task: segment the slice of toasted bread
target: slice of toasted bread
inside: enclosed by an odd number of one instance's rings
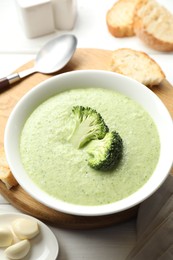
[[[8,189],[9,189],[14,186],[18,185],[18,183],[14,177],[13,176],[10,170],[7,162],[6,159],[4,151],[0,151],[0,180],[5,184]]]
[[[173,14],[170,13],[167,9],[163,7],[154,0],[140,0],[140,1],[136,7],[135,11],[134,22],[134,30],[137,36],[145,43],[150,47],[156,50],[163,51],[173,51]]]
[[[117,37],[121,37],[132,36],[135,34],[134,31],[133,22],[134,24],[134,16],[136,5],[138,4],[139,0],[120,0],[114,4],[110,10],[109,9],[106,16],[106,20],[108,28],[108,29],[113,36]]]
[[[118,49],[114,51],[112,56],[110,68],[111,70],[112,71],[128,76],[132,78],[149,87],[154,86],[152,85],[157,85],[165,78],[165,74],[164,73],[158,64],[149,56],[146,53],[126,48],[121,48],[123,49]]]

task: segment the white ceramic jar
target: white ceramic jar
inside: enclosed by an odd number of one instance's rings
[[[72,30],[75,24],[77,11],[77,5],[76,0],[52,0],[54,16],[55,24],[56,29],[63,30]]]
[[[55,30],[54,20],[52,6],[52,1],[50,0],[16,0],[17,10],[18,8],[18,14],[25,33],[28,38],[32,38],[40,36],[54,32]]]

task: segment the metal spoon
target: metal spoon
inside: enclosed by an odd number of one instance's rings
[[[55,72],[63,68],[68,62],[71,58],[73,54],[75,51],[77,44],[77,38],[73,35],[69,34],[65,34],[63,35],[55,38],[51,40],[41,48],[36,57],[34,67],[31,68],[18,73],[16,73],[0,79],[0,89],[8,86],[18,81],[27,76],[36,72],[39,72],[45,74],[50,74]]]

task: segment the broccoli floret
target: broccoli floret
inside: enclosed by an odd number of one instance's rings
[[[113,132],[108,132],[103,139],[99,140],[95,140],[91,142],[89,147],[87,151],[89,155],[88,162],[89,166],[97,170],[107,171],[110,170],[115,167],[118,163],[122,156],[123,147],[123,143],[121,138],[119,134],[115,131],[111,131]]]
[[[73,131],[72,134],[69,139],[72,144],[77,148],[80,148],[90,141],[96,139],[102,139],[109,130],[103,119],[99,113],[95,110],[89,107],[77,106],[72,107],[72,112],[75,118],[75,126]]]

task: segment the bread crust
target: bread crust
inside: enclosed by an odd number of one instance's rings
[[[161,68],[149,55],[144,52],[133,50],[129,48],[121,48],[114,51],[113,50],[112,57],[110,66],[110,70],[130,77],[149,87],[151,87],[154,85],[159,85],[164,78],[165,80],[165,75]]]
[[[116,26],[113,26],[107,22],[109,32],[114,36],[118,38],[128,37],[133,36],[135,35],[134,31],[133,26],[129,27],[123,26],[119,27],[121,26],[114,27]]]
[[[135,7],[139,0],[119,0],[109,9],[106,15],[106,21],[108,29],[111,34],[116,37],[128,37],[133,36],[135,35],[133,21],[134,23],[133,16],[135,8]],[[114,16],[118,16],[120,19],[116,21],[113,21],[112,17],[116,17]],[[126,17],[125,15],[123,16],[122,12],[123,10],[125,14],[127,12],[128,15]],[[129,12],[129,6],[131,10]]]
[[[136,7],[135,11],[134,20],[134,30],[136,35],[147,45],[153,49],[160,51],[167,52],[173,51],[173,37],[172,38],[172,42],[168,42],[165,36],[165,40],[161,39],[160,39],[155,35],[149,32],[147,26],[146,27],[144,23],[142,17],[140,17],[139,12],[148,2],[148,0],[140,0],[140,1]],[[153,8],[158,8],[156,7],[162,8],[163,12],[169,12],[165,8],[160,6],[155,0],[155,7]],[[154,18],[151,22],[155,22]],[[173,20],[173,15],[172,17],[172,22]],[[165,23],[167,22],[165,19]],[[166,15],[165,18],[166,20]],[[173,33],[171,34],[173,35]]]
[[[13,186],[17,186],[18,184],[18,183],[12,174],[8,165],[7,161],[6,160],[5,153],[2,149],[0,152],[0,180],[5,184],[8,189],[12,188]]]

